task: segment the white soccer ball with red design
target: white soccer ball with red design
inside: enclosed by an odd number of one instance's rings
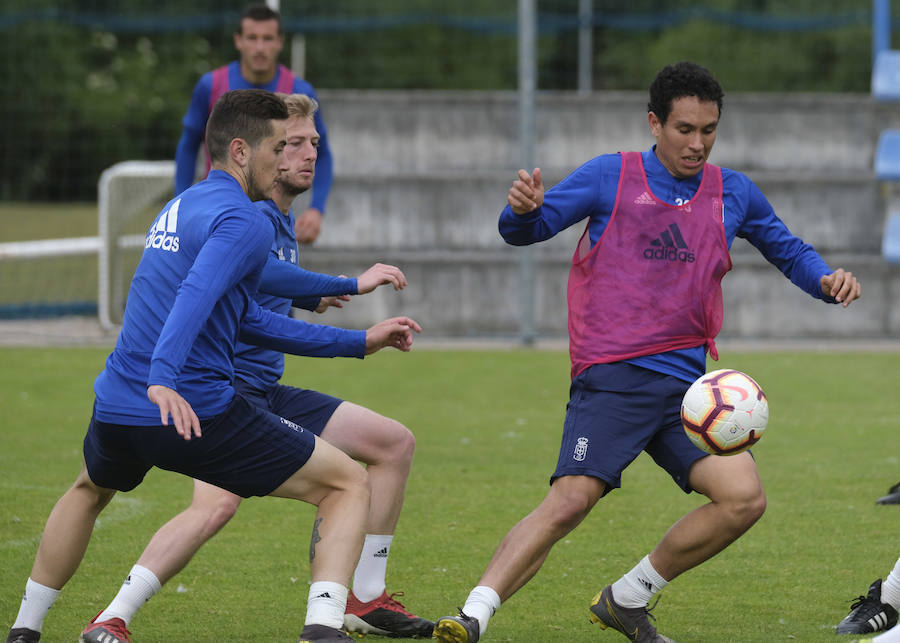
[[[708,453],[716,455],[732,455],[745,451],[760,439],[767,426],[769,415],[767,398],[757,383],[746,374],[736,370],[722,369],[706,373],[694,382],[684,396],[681,409],[681,416],[684,429],[690,440],[698,447]]]

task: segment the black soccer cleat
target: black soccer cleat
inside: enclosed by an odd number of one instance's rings
[[[388,596],[386,592],[371,601],[364,603],[358,600],[351,590],[348,597],[344,619],[344,626],[349,632],[368,633],[395,638],[431,638],[435,623],[411,613],[398,601],[393,598],[404,594],[399,591]]]
[[[882,580],[878,579],[870,585],[867,596],[858,596],[851,604],[851,612],[836,626],[836,634],[868,634],[888,630],[898,623],[898,611],[889,604],[881,602],[881,590]]]
[[[458,608],[459,616],[449,616],[439,619],[436,624],[433,631],[433,638],[438,641],[445,643],[475,643],[479,640],[480,634],[480,626],[478,620],[465,614],[462,610]]]
[[[888,494],[880,498],[876,502],[876,504],[885,505],[891,505],[900,504],[900,482],[898,482],[889,489]]]
[[[15,628],[10,630],[6,643],[37,643],[40,639],[42,633],[26,628]]]
[[[637,643],[674,643],[671,639],[658,633],[656,627],[649,621],[653,617],[647,607],[633,608],[622,607],[614,600],[611,586],[609,585],[594,597],[589,606],[591,622],[599,624],[603,630],[610,627],[620,632],[630,640]]]
[[[349,642],[353,643],[353,639],[342,630],[319,624],[309,624],[304,626],[300,636],[298,643],[344,643]]]

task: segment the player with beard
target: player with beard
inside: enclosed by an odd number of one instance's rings
[[[238,337],[292,353],[360,357],[389,346],[408,351],[418,324],[406,317],[389,320],[364,331],[350,331],[307,323],[265,310],[253,301],[273,238],[271,225],[251,203],[269,197],[276,177],[287,168],[284,155],[287,109],[283,99],[263,90],[237,90],[223,95],[213,109],[206,131],[213,169],[208,178],[170,201],[151,223],[142,257],[131,282],[122,327],[114,349],[94,383],[95,401],[83,448],[83,466],[74,484],[59,500],[50,513],[8,642],[33,643],[40,639],[45,615],[84,557],[97,518],[118,491],[134,490],[153,466],[208,482],[243,497],[268,495],[303,500],[317,507],[309,553],[311,584],[301,641],[352,641],[341,630],[350,580],[363,543],[370,493],[366,471],[345,454],[298,425],[252,405],[233,389],[235,345]],[[123,638],[110,635],[104,641],[128,640],[127,631]]]
[[[344,617],[344,626],[352,631],[399,637],[431,637],[433,623],[408,612],[402,604],[387,595],[385,579],[388,555],[402,505],[414,450],[414,436],[403,424],[358,405],[319,392],[278,384],[284,370],[284,353],[239,342],[235,356],[235,390],[252,404],[293,422],[342,450],[347,455],[366,464],[372,492],[362,555],[356,567]],[[288,169],[278,176],[271,199],[254,204],[270,218],[277,231],[255,300],[261,307],[287,315],[292,305],[321,312],[348,299],[350,294],[365,294],[386,283],[399,290],[407,285],[404,274],[395,266],[376,264],[355,279],[328,276],[299,268],[291,202],[312,185],[319,139],[314,120],[316,101],[304,95],[282,95],[289,111],[285,151]],[[192,505],[158,530],[131,571],[114,600],[83,633],[83,641],[109,643],[128,640],[126,628],[138,609],[188,563],[197,550],[233,517],[242,498],[216,486],[195,479]]]

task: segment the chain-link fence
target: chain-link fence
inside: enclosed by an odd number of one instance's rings
[[[7,152],[0,161],[0,201],[94,201],[98,176],[104,168],[124,159],[172,159],[192,87],[201,74],[236,57],[231,36],[245,1],[202,0],[186,4],[175,0],[69,0],[7,0],[0,11],[0,94],[0,128]],[[677,59],[692,59],[711,67],[728,91],[807,91],[868,92],[871,63],[871,2],[865,0],[545,0],[537,2],[537,90],[644,89],[658,68]],[[517,4],[515,0],[381,0],[281,0],[280,5],[286,39],[283,62],[298,67],[317,89],[392,89],[513,90],[517,83]]]

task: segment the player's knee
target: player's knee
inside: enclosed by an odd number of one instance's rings
[[[402,424],[392,420],[391,434],[393,438],[393,448],[391,449],[393,456],[397,461],[408,465],[412,461],[415,449],[415,438],[412,432]]]
[[[205,520],[206,528],[214,533],[220,529],[231,520],[235,514],[241,501],[239,497],[232,494],[224,495],[219,496],[212,501],[206,503],[198,509],[205,514]]]
[[[723,504],[727,510],[728,517],[734,530],[743,532],[748,529],[764,514],[767,502],[765,493],[760,486],[747,490],[743,493],[733,495]]]
[[[378,425],[374,426],[368,444],[361,447],[360,459],[370,465],[385,465],[395,468],[410,469],[415,449],[415,438],[412,432],[400,422],[386,418],[380,418]]]
[[[767,504],[767,499],[763,490],[760,488],[745,502],[744,514],[749,523],[748,527],[757,521],[764,514]]]
[[[579,488],[563,490],[550,494],[545,502],[546,506],[548,523],[552,530],[561,534],[565,534],[577,527],[588,514],[595,503],[591,495]]]
[[[360,465],[356,462],[351,460],[342,472],[340,488],[343,491],[366,498],[367,502],[371,494],[371,488],[367,471]]]
[[[99,486],[92,481],[86,471],[83,470],[67,493],[72,494],[78,497],[83,505],[89,507],[91,511],[98,514],[111,500],[117,491]]]

